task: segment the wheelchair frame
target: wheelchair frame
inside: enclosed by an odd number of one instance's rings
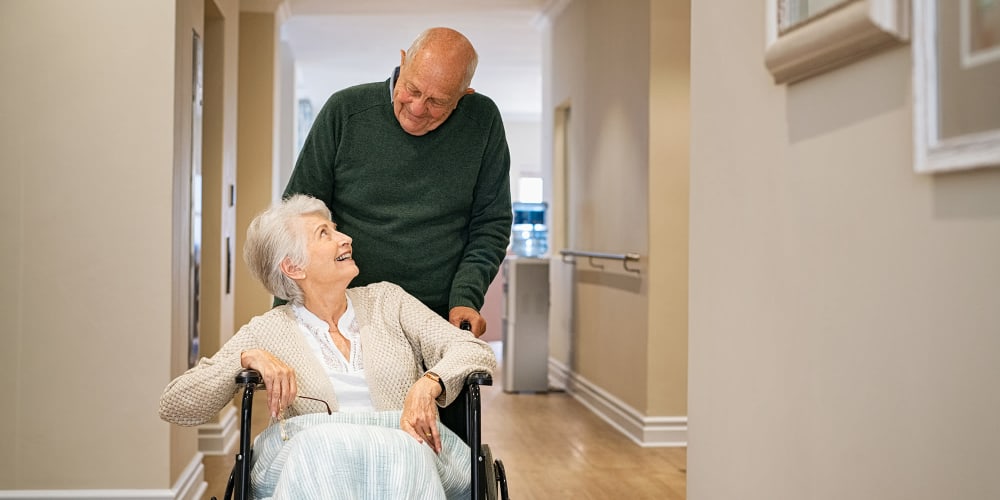
[[[462,422],[447,422],[442,418],[442,423],[458,434],[471,449],[471,500],[480,500],[509,499],[505,468],[500,459],[494,459],[488,445],[481,442],[481,401],[480,386],[492,386],[492,376],[485,372],[474,372],[467,377],[461,394],[448,408],[464,405],[465,429],[458,428]],[[239,445],[233,468],[226,485],[224,500],[248,500],[250,496],[250,467],[252,455],[251,423],[253,396],[257,388],[262,386],[262,377],[256,370],[244,369],[236,377],[237,386],[244,386],[241,407],[241,419]]]

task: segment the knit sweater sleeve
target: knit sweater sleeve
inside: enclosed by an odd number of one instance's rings
[[[202,358],[198,364],[170,382],[161,396],[159,406],[159,416],[165,421],[184,426],[195,426],[210,421],[232,399],[236,392],[235,376],[242,368],[240,357],[242,352],[252,344],[250,336],[240,332],[216,354],[210,358]]]
[[[489,345],[478,339],[470,332],[458,329],[433,312],[418,300],[398,287],[392,286],[392,293],[399,293],[399,322],[404,334],[416,348],[428,371],[436,373],[445,385],[445,390],[438,399],[438,405],[446,406],[455,400],[461,391],[468,375],[476,371],[484,371],[492,375],[496,367],[496,359]]]
[[[494,103],[484,96],[473,94],[466,98],[478,98],[487,112],[481,124],[488,134],[487,145],[482,157],[471,209],[468,240],[452,284],[449,299],[449,309],[458,306],[467,306],[478,310],[482,307],[486,291],[495,276],[504,257],[509,242],[512,219],[510,184],[510,154],[501,117]]]
[[[163,420],[183,426],[191,426],[203,424],[216,416],[222,408],[232,400],[238,388],[234,378],[242,370],[241,355],[243,351],[256,348],[265,348],[259,336],[260,332],[274,332],[282,329],[287,322],[280,321],[281,311],[273,310],[264,315],[253,318],[248,324],[244,326],[210,358],[202,358],[198,364],[173,380],[167,385],[160,398],[159,413]]]

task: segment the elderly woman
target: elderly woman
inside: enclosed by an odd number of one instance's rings
[[[250,320],[215,354],[169,383],[160,399],[160,418],[179,425],[198,425],[209,421],[233,398],[237,390],[234,377],[244,367],[260,371],[267,388],[267,404],[273,421],[256,441],[251,480],[256,498],[456,498],[469,496],[469,448],[437,420],[437,405],[448,405],[459,395],[466,377],[473,371],[493,372],[496,362],[490,347],[466,331],[457,329],[396,285],[384,282],[351,289],[347,286],[359,271],[352,257],[351,238],[338,231],[324,202],[305,195],[294,195],[256,216],[249,227],[243,255],[255,277],[274,295],[290,301]],[[316,399],[326,402],[336,413],[328,417],[326,405]]]

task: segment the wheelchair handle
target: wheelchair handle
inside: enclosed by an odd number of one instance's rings
[[[466,378],[465,383],[466,386],[474,385],[487,386],[492,386],[492,377],[489,373],[482,371],[471,372]]]
[[[237,374],[236,379],[236,383],[242,385],[246,385],[251,384],[258,385],[262,383],[262,375],[257,371],[253,369],[243,369]]]

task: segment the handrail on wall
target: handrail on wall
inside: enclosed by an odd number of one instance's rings
[[[628,272],[640,273],[640,269],[631,268],[627,265],[631,261],[638,261],[641,255],[632,252],[619,254],[613,253],[593,252],[564,249],[559,251],[562,257],[562,261],[568,263],[572,263],[576,261],[572,259],[567,260],[567,257],[588,257],[591,266],[602,269],[605,266],[596,264],[593,259],[597,258],[599,259],[618,260],[622,261],[623,267]]]

